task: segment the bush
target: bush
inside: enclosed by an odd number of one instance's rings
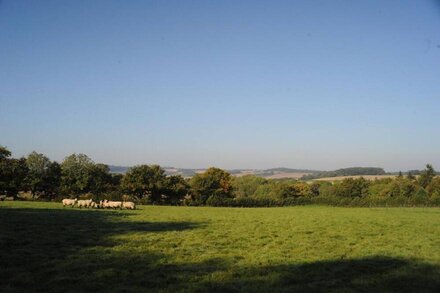
[[[415,206],[425,206],[429,204],[429,198],[427,192],[423,189],[425,188],[420,188],[415,195],[411,196],[409,200],[410,205]]]
[[[440,192],[436,192],[434,193],[433,193],[429,200],[430,207],[431,206],[440,206]]]
[[[91,193],[83,193],[85,194],[80,194],[77,198],[80,200],[86,200],[91,199],[95,200],[95,196]]]
[[[228,206],[228,201],[227,199],[220,196],[215,195],[211,195],[206,201],[206,205],[215,207]]]
[[[394,196],[396,197],[391,197],[387,200],[388,206],[399,207],[404,206],[408,206],[408,198],[404,196]]]

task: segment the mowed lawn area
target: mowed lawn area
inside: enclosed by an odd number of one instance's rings
[[[117,292],[155,291],[266,292],[292,291],[299,292],[357,291],[400,292],[440,292],[440,208],[344,208],[311,206],[278,208],[223,208],[140,206],[138,210],[132,211],[63,208],[60,203],[16,202],[0,202],[0,291],[45,291],[82,292],[86,291]]]

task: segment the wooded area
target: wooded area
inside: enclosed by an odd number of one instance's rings
[[[335,183],[328,182],[287,179],[266,179],[252,175],[235,177],[224,170],[213,167],[190,178],[185,178],[179,175],[166,176],[164,169],[157,165],[140,165],[132,167],[124,174],[111,174],[107,165],[96,163],[85,154],[73,154],[65,158],[60,164],[39,153],[33,152],[26,157],[17,159],[11,157],[11,153],[6,147],[0,147],[0,190],[3,194],[1,199],[21,199],[26,198],[23,194],[31,195],[27,199],[59,201],[64,197],[100,200],[105,199],[113,200],[130,199],[142,204],[184,205],[201,206],[259,207],[316,204],[350,206],[440,206],[440,179],[430,164],[416,177],[410,173],[406,176],[401,174],[395,178],[368,180],[361,178],[348,178]]]

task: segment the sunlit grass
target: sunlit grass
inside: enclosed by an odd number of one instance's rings
[[[440,208],[342,208],[313,206],[280,208],[256,208],[252,209],[185,207],[142,206],[136,211],[91,210],[63,208],[57,203],[1,202],[0,207],[0,288],[6,291],[20,291],[25,289],[74,291],[81,290],[110,291],[288,291],[292,290],[317,291],[341,290],[368,291],[374,290],[391,291],[435,291],[440,288]]]

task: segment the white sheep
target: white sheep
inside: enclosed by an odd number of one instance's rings
[[[63,207],[67,206],[71,206],[74,207],[78,200],[77,199],[77,198],[73,199],[63,199],[62,201]]]
[[[120,201],[107,201],[107,206],[110,208],[122,208],[122,202]]]
[[[99,204],[95,202],[92,201],[90,205],[91,208],[99,208]]]
[[[100,208],[107,208],[109,207],[108,202],[108,200],[104,199],[106,200],[101,200],[99,204]]]
[[[90,200],[78,200],[77,204],[79,208],[85,207],[89,207],[93,201],[91,200],[93,199],[88,199]]]
[[[134,202],[123,202],[122,205],[123,208],[135,210],[136,208],[136,206]]]

